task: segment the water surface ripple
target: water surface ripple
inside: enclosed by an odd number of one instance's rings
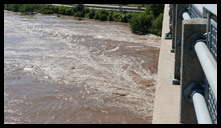
[[[95,20],[77,20],[72,17],[51,15],[45,15],[37,14],[33,16],[27,16],[12,12],[6,11],[4,13],[4,122],[7,123],[151,123],[152,116],[154,92],[156,79],[160,37],[152,35],[139,36],[131,33],[127,24],[120,23],[93,21]]]

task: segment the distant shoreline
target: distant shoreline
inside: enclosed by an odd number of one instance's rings
[[[60,5],[50,5],[44,4],[46,5],[38,4],[4,4],[4,10],[7,10],[16,12],[20,12],[26,15],[30,15],[38,13],[45,14],[55,14],[59,17],[61,15],[65,15],[77,17],[75,18],[79,20],[88,19],[93,19],[103,21],[112,21],[125,23],[129,23],[131,31],[135,34],[142,35],[150,34],[154,34],[159,36],[161,35],[162,23],[163,12],[159,11],[158,7],[159,8],[163,8],[159,5],[155,6],[146,8],[145,12],[127,12],[112,10],[97,9],[93,9],[85,8],[82,4],[78,4],[72,7],[68,7]]]

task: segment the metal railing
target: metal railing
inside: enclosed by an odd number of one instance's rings
[[[206,114],[208,110],[209,111],[209,115],[211,116],[214,123],[216,123],[217,117],[216,100],[217,102],[217,64],[211,53],[208,48],[206,44],[207,43],[201,42],[197,42],[194,47],[195,47],[195,50],[206,77],[206,80],[208,80],[209,86],[205,86],[209,89],[206,89],[210,91],[204,93],[209,95],[206,98],[207,102],[208,103],[203,105],[207,105],[208,108],[207,108],[206,112],[204,107],[204,111]],[[198,123],[202,123],[204,121],[199,121],[198,119]],[[197,115],[197,111],[199,112],[197,109],[196,111],[196,107],[195,108],[196,113]],[[200,116],[197,116],[197,120],[199,117]],[[202,103],[202,99],[198,99],[201,100]],[[199,104],[197,105],[201,105],[203,104]],[[196,106],[196,105],[195,104],[193,105]],[[195,101],[194,104],[196,101],[195,99]]]
[[[216,101],[214,94],[213,96],[213,92],[210,86],[209,85],[207,80],[205,80],[205,86],[207,87],[207,91],[206,89],[205,91],[204,95],[205,94],[207,106],[209,111],[210,115],[211,118],[213,123],[216,124],[217,124],[217,99]]]
[[[204,10],[203,15],[206,19],[207,17],[207,37],[206,42],[207,40],[207,46],[214,58],[213,60],[215,64],[215,66],[217,66],[217,61],[216,63],[217,57],[217,21],[217,17],[216,6],[214,6],[210,4],[211,5],[205,5],[205,8],[202,9]],[[216,72],[214,72],[214,77],[216,78],[214,88],[211,84],[208,79],[205,80],[208,88],[206,89],[208,90],[206,94],[206,100],[208,109],[213,123],[217,124],[217,68],[216,68]]]
[[[183,21],[184,20],[190,20],[196,18],[202,18],[207,19],[207,30],[204,35],[202,35],[200,39],[194,43],[194,48],[193,48],[199,61],[200,65],[204,74],[205,78],[201,80],[202,84],[196,86],[199,86],[204,90],[200,92],[198,90],[197,92],[195,87],[191,87],[189,94],[189,97],[191,97],[197,120],[198,124],[204,123],[212,124],[211,123],[217,124],[217,61],[217,25],[216,14],[217,14],[214,10],[210,12],[210,9],[204,5],[196,5],[190,4],[184,6],[177,9],[177,5],[172,5],[176,8],[174,13],[179,15],[175,15],[178,21],[180,16],[181,16]],[[175,35],[172,35],[172,37],[176,37],[176,31],[173,27]],[[177,43],[175,39],[175,45],[180,42],[178,42]],[[175,16],[173,15],[172,19]],[[177,21],[174,23],[177,24]],[[179,14],[179,12],[183,12],[181,13]],[[211,4],[210,7],[211,9]],[[183,39],[178,39],[181,40]],[[189,85],[192,86],[194,85]]]
[[[102,4],[82,4],[84,7],[93,9],[97,9],[112,10],[120,11],[131,12],[144,12],[145,10],[145,8],[143,7],[136,7],[124,6],[118,5]],[[73,7],[77,4],[54,4],[52,5],[62,6]]]
[[[216,61],[213,57],[206,44],[206,43],[200,41],[196,43],[194,47],[198,58],[202,68],[206,77],[206,79],[207,79],[211,89],[212,89],[213,93],[213,94],[217,101],[217,65]]]
[[[199,9],[199,7],[197,8],[198,7],[192,4],[190,4],[188,8],[187,7],[189,14],[190,12],[190,16],[193,18],[202,18],[203,17],[202,13]]]
[[[195,90],[192,91],[192,96],[191,96],[193,101],[194,107],[196,114],[197,118],[197,122],[200,124],[212,124],[212,122],[207,106],[205,98],[203,94],[203,93],[200,92],[200,89],[199,91],[195,89]]]
[[[196,114],[198,123],[217,123],[217,64],[215,59],[217,58],[217,24],[211,17],[207,17],[208,21],[207,27],[208,27],[207,31],[206,35],[207,33],[206,43],[200,41],[195,44],[194,48],[201,65],[202,68],[206,77],[207,85],[205,89],[209,91],[205,92],[203,93],[205,94],[196,93],[192,96],[193,100],[193,102]],[[203,14],[198,10],[195,6],[191,5],[188,10],[190,17],[195,18],[202,18]],[[204,14],[204,15],[209,16],[212,14]],[[208,95],[205,98],[204,95]],[[187,17],[187,13],[185,16]],[[209,11],[205,12],[208,13]]]
[[[208,26],[208,32],[207,45],[211,52],[215,58],[216,60],[217,58],[217,24],[213,19],[209,19]]]

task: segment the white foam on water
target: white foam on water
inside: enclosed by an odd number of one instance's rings
[[[27,121],[29,116],[32,114],[31,122],[53,122],[53,119],[61,121],[67,120],[72,123],[71,117],[76,116],[77,111],[84,113],[84,112],[101,117],[94,119],[101,119],[105,117],[100,115],[98,110],[102,110],[101,113],[108,114],[112,119],[117,118],[116,113],[114,115],[111,109],[117,108],[122,111],[127,110],[142,118],[151,116],[153,107],[154,87],[152,85],[156,79],[156,73],[151,73],[151,71],[143,66],[147,60],[140,54],[135,51],[144,52],[150,46],[158,47],[160,42],[157,37],[153,35],[141,36],[135,35],[130,32],[128,26],[108,23],[87,21],[83,22],[75,20],[71,21],[55,17],[49,17],[39,14],[35,20],[29,20],[18,15],[13,15],[8,17],[6,13],[4,20],[6,30],[14,30],[5,33],[6,36],[13,32],[10,36],[13,38],[13,34],[18,36],[25,37],[26,40],[22,42],[16,47],[13,45],[5,45],[4,50],[5,58],[10,57],[12,59],[5,59],[5,64],[4,69],[9,75],[18,70],[12,70],[14,60],[18,63],[15,69],[21,69],[37,79],[34,87],[29,87],[31,94],[36,94],[34,91],[44,92],[44,86],[35,90],[31,90],[31,88],[40,87],[40,82],[45,81],[52,81],[56,83],[53,88],[55,90],[48,90],[47,93],[42,93],[37,97],[27,95],[27,98],[33,102],[29,107],[34,109],[21,109],[21,111],[25,111],[31,114],[24,118],[16,117],[22,121]],[[78,111],[78,108],[84,108],[81,106],[87,106],[88,109]],[[79,114],[79,120],[86,118]],[[129,122],[122,118],[122,122]],[[77,87],[82,89],[76,92]],[[28,88],[30,85],[22,85]],[[17,102],[20,106],[23,103]],[[13,95],[8,92],[8,96]],[[63,115],[60,119],[58,115]],[[112,42],[110,47],[108,43]],[[11,19],[16,20],[16,23]],[[152,64],[156,62],[149,62]],[[49,18],[47,21],[45,18]],[[133,52],[137,54],[135,56]],[[130,118],[125,116],[124,118]],[[79,100],[81,98],[84,100]]]

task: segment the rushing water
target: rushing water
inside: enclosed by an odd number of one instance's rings
[[[93,21],[95,20],[77,20],[72,17],[51,15],[44,15],[38,14],[31,16],[27,16],[12,12],[5,11],[4,14],[4,122],[7,123],[151,123],[152,115],[153,103],[159,48],[160,37],[152,35],[139,36],[131,33],[127,24],[120,23]]]

